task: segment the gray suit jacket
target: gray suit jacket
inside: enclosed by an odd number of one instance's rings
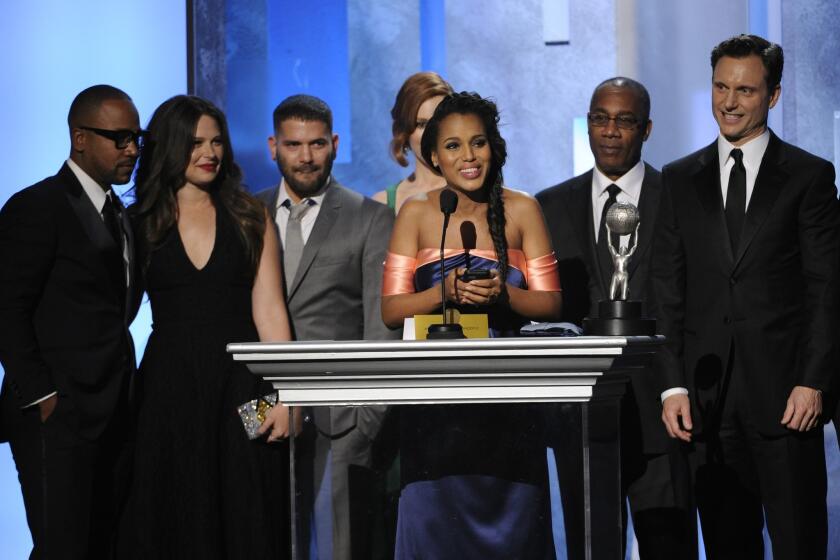
[[[389,329],[382,321],[380,308],[383,267],[394,219],[393,212],[386,206],[344,187],[332,178],[312,231],[306,243],[295,278],[286,289],[286,297],[293,333],[296,340],[381,340],[399,338],[399,331]],[[357,427],[371,440],[377,435],[386,407],[334,407],[331,411],[331,426],[317,426],[321,432],[330,435],[338,435]],[[275,216],[279,185],[256,194]]]

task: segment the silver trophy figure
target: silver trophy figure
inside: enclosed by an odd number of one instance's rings
[[[639,211],[635,205],[627,203],[614,203],[608,210],[605,220],[608,238],[607,245],[613,261],[614,269],[610,284],[609,299],[613,301],[617,300],[626,301],[629,295],[629,284],[628,263],[636,249],[640,222]],[[613,233],[620,235],[628,235],[632,234],[627,247],[613,247],[611,237]]]
[[[643,316],[642,301],[629,300],[629,263],[638,245],[638,235],[640,223],[640,213],[635,205],[624,203],[615,203],[608,209],[605,219],[607,245],[615,269],[610,282],[609,298],[598,302],[598,316],[583,318],[584,334],[604,336],[653,336],[656,330],[656,321]],[[627,247],[613,246],[611,235],[631,235]]]

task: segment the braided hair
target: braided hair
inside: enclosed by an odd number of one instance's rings
[[[492,158],[483,188],[488,193],[487,221],[499,266],[499,272],[503,283],[506,279],[508,266],[507,241],[505,234],[506,222],[503,200],[503,179],[502,168],[507,158],[506,143],[499,131],[498,124],[500,119],[497,107],[493,101],[484,98],[473,92],[452,93],[443,99],[426,125],[421,141],[421,151],[423,159],[431,164],[432,160],[431,155],[436,149],[441,122],[451,114],[476,115],[482,122],[491,152]]]

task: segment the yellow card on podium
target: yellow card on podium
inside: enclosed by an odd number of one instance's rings
[[[489,323],[487,314],[462,314],[455,310],[447,310],[452,322],[457,323],[461,325],[466,338],[489,338]],[[442,315],[414,315],[415,338],[418,340],[423,340],[427,339],[429,325],[440,324],[442,321]]]

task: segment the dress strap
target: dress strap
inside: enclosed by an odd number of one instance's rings
[[[400,183],[399,182],[390,186],[385,189],[387,201],[387,206],[396,212],[396,195],[397,189]]]
[[[415,292],[414,282],[415,270],[417,259],[415,258],[388,252],[386,258],[384,265],[382,288],[382,296],[403,294]]]
[[[527,282],[529,290],[548,291],[562,291],[558,270],[558,263],[554,253],[549,253],[540,257],[526,260],[527,274]]]

